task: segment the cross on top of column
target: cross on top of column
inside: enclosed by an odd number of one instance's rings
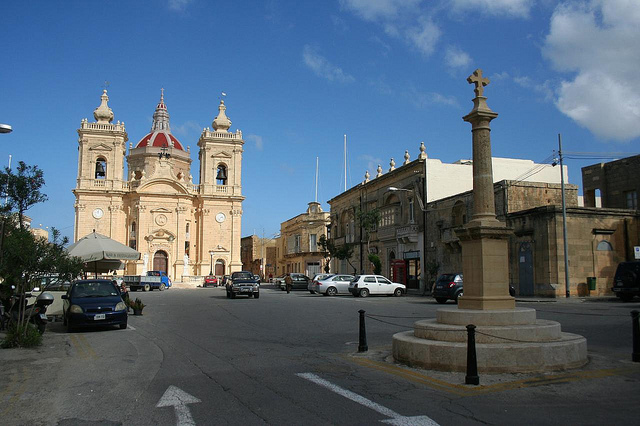
[[[488,85],[490,81],[489,79],[482,76],[482,69],[476,69],[467,79],[468,83],[475,84],[474,92],[478,97],[483,95],[484,86]]]

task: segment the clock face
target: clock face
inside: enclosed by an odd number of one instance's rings
[[[226,218],[225,214],[223,213],[218,213],[215,218],[217,222],[222,223]]]
[[[99,219],[102,218],[104,213],[102,209],[98,208],[96,208],[93,212],[92,214],[95,219]]]

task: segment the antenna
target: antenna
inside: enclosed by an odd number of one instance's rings
[[[319,157],[316,157],[316,166],[315,185],[315,202],[318,202],[318,167]]]
[[[344,182],[344,192],[348,191],[347,190],[347,136],[348,135],[344,134]]]

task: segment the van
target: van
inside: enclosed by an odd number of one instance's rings
[[[617,297],[626,302],[632,300],[635,295],[640,296],[640,261],[619,262],[614,278],[612,290]]]

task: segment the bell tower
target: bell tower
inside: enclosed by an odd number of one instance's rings
[[[108,104],[107,90],[104,90],[101,99],[101,103],[94,111],[95,123],[90,123],[86,118],[81,121],[81,126],[78,130],[78,170],[76,187],[73,191],[76,198],[75,208],[76,212],[75,230],[74,237],[75,241],[94,230],[99,233],[113,238],[121,220],[125,220],[122,210],[122,199],[125,193],[124,164],[128,137],[123,122],[112,123],[114,115]]]
[[[209,252],[211,261],[218,265],[224,263],[227,273],[241,270],[242,266],[240,250],[242,203],[244,199],[242,195],[241,174],[243,146],[242,132],[238,130],[234,133],[229,131],[231,120],[227,117],[225,104],[222,99],[218,107],[219,112],[212,124],[213,130],[205,127],[198,142],[200,166],[199,195],[201,204],[198,210],[201,236],[198,249],[203,255]]]

